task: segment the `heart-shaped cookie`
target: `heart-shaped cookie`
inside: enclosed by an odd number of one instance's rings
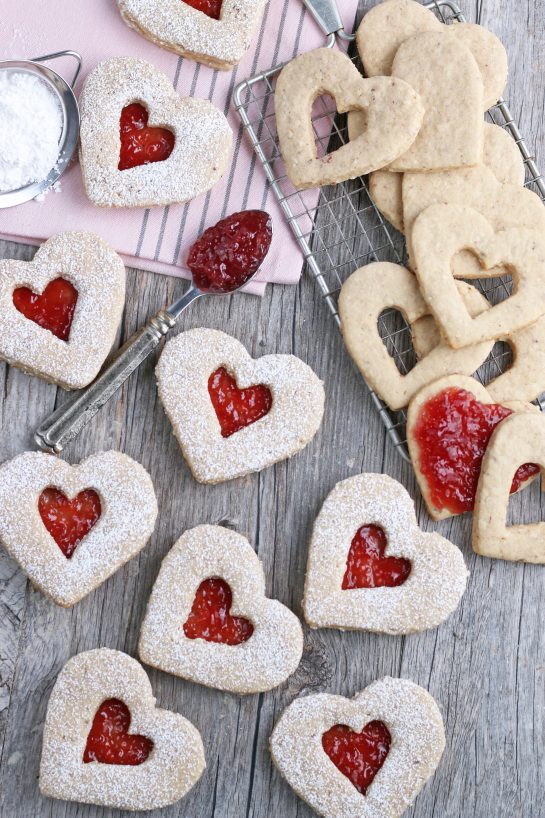
[[[219,331],[201,328],[185,332],[166,344],[156,369],[160,398],[187,461],[196,480],[206,483],[217,483],[257,471],[297,453],[309,443],[320,426],[324,405],[323,385],[309,366],[293,355],[268,355],[254,361],[239,340]],[[222,382],[222,370],[230,376],[229,388],[236,392],[236,401],[223,404],[218,389]],[[247,390],[252,405],[256,386],[263,387],[259,390],[261,414],[257,417],[252,406],[245,403],[240,393]]]
[[[52,237],[41,246],[31,262],[0,260],[0,357],[23,370],[69,389],[83,388],[96,377],[114,342],[123,311],[125,295],[125,270],[122,260],[107,243],[92,233],[70,232]]]
[[[382,340],[378,325],[380,315],[389,307],[400,310],[411,327],[429,314],[429,307],[421,296],[415,276],[405,268],[389,262],[375,262],[359,269],[349,277],[342,287],[339,298],[339,311],[343,336],[348,351],[370,386],[393,409],[400,409],[407,405],[412,397],[426,384],[448,374],[461,372],[470,375],[484,362],[492,347],[492,342],[487,342],[455,351],[445,343],[440,344],[419,361],[405,375],[400,372]],[[488,302],[470,285],[458,282],[459,290],[470,313],[476,315],[488,308]]]
[[[76,467],[49,454],[27,452],[0,466],[0,540],[34,585],[60,605],[67,607],[72,606],[104,581],[145,546],[153,531],[158,511],[154,489],[150,477],[142,466],[124,454],[110,450],[90,457]]]
[[[545,238],[540,232],[526,228],[510,229],[497,232],[481,214],[470,207],[437,204],[429,207],[418,216],[412,231],[413,249],[417,275],[422,294],[449,344],[456,349],[466,346],[507,336],[533,323],[545,313]],[[479,277],[497,277],[499,265],[503,265],[513,276],[515,287],[511,296],[474,317],[470,315],[457,288],[455,278],[463,275],[458,268],[452,269],[452,260],[460,250],[470,250],[477,258],[481,267]]]
[[[139,663],[122,652],[103,648],[81,653],[70,659],[59,674],[50,696],[45,723],[40,771],[40,790],[46,796],[59,799],[101,805],[124,810],[151,810],[174,803],[185,795],[199,779],[206,767],[201,736],[196,728],[180,714],[157,708],[149,679]]]
[[[248,541],[235,532],[221,526],[201,525],[184,533],[165,558],[151,594],[139,641],[139,657],[146,663],[195,682],[239,694],[266,691],[280,684],[294,672],[300,661],[303,648],[302,628],[296,616],[282,604],[265,596],[265,580],[262,565]]]
[[[223,113],[208,101],[190,97],[180,98],[167,76],[145,61],[127,57],[117,57],[102,62],[89,74],[80,98],[81,121],[80,140],[80,162],[87,196],[93,204],[104,207],[147,207],[187,202],[211,188],[221,177],[226,168],[231,150],[232,132]],[[146,163],[120,170],[121,119],[124,109],[137,102],[148,113],[147,126],[154,128],[166,129],[174,134],[174,144],[167,158],[156,162],[155,150],[151,151]]]
[[[380,77],[369,80],[363,78],[347,55],[334,49],[322,48],[298,56],[283,68],[277,81],[275,93],[275,107],[278,136],[288,176],[294,185],[301,189],[335,183],[360,176],[387,165],[407,150],[417,136],[424,113],[417,93],[406,83],[399,79]],[[334,96],[339,113],[354,110],[365,112],[366,130],[353,141],[324,156],[318,156],[311,117],[313,103],[322,93]]]
[[[149,40],[184,57],[196,60],[217,69],[230,69],[238,63],[249,47],[263,13],[267,0],[225,0],[209,4],[182,0],[116,0],[120,13],[127,24]]]
[[[276,766],[295,792],[324,818],[376,818],[380,817],[398,818],[414,800],[439,763],[445,746],[443,721],[436,703],[428,692],[409,680],[386,677],[374,682],[351,699],[329,694],[319,694],[297,698],[284,712],[275,727],[270,740],[271,755]],[[355,738],[365,732],[368,740],[354,750]],[[381,741],[372,742],[373,735]]]
[[[455,610],[465,589],[468,574],[460,549],[438,534],[422,532],[418,526],[412,501],[404,487],[387,475],[361,474],[341,481],[327,497],[314,524],[308,559],[303,607],[305,618],[311,627],[328,627],[398,634],[412,633],[437,626]]]
[[[434,519],[442,519],[473,510],[482,460],[493,431],[504,419],[513,413],[539,413],[539,409],[532,404],[516,401],[496,405],[486,389],[476,379],[451,374],[423,388],[410,402],[407,417],[407,441],[416,477],[429,512]],[[539,469],[529,461],[517,473],[512,481],[512,491],[518,491],[537,475]]]

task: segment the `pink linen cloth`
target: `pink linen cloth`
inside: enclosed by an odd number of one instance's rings
[[[0,1],[2,14],[0,59],[26,59],[68,49],[79,52],[83,58],[83,69],[75,89],[78,95],[85,77],[100,61],[113,56],[132,56],[148,60],[169,77],[180,95],[208,98],[227,115],[234,134],[234,151],[231,163],[223,179],[210,191],[188,204],[152,209],[96,208],[85,197],[79,166],[77,162],[62,176],[60,193],[49,192],[42,202],[33,201],[0,212],[0,234],[5,238],[34,245],[59,232],[82,229],[97,233],[111,244],[130,266],[150,271],[189,278],[189,272],[184,266],[189,247],[202,231],[229,213],[249,208],[266,209],[274,220],[274,237],[270,252],[257,278],[249,287],[249,291],[262,295],[267,282],[288,284],[298,282],[302,267],[302,257],[231,103],[232,90],[240,81],[303,52],[324,44],[325,37],[300,0],[270,0],[249,50],[239,65],[231,72],[219,72],[182,58],[155,45],[128,28],[120,17],[115,0],[48,0]],[[347,31],[351,30],[357,5],[356,0],[338,0]],[[72,76],[73,64],[65,58],[49,65],[68,79]]]

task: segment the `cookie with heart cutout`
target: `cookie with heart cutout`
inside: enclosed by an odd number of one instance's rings
[[[267,0],[116,0],[122,17],[128,26],[159,46],[217,69],[230,70],[239,62],[248,49],[262,17]]]
[[[303,652],[303,632],[298,618],[281,603],[265,596],[265,578],[261,562],[246,538],[228,528],[212,525],[200,525],[184,533],[164,559],[150,598],[140,636],[139,655],[142,661],[164,671],[213,688],[240,694],[256,693],[270,690],[285,681],[298,667]]]
[[[407,442],[416,478],[430,515],[435,519],[443,519],[473,510],[483,457],[494,429],[512,414],[540,413],[535,405],[516,400],[505,404],[496,404],[483,386],[473,378],[459,375],[450,375],[424,387],[410,402],[407,415]],[[539,468],[530,461],[521,466],[512,480],[511,491],[522,489],[539,473]]]
[[[269,355],[254,360],[238,340],[220,331],[200,328],[184,332],[166,344],[156,369],[159,396],[185,458],[196,480],[205,483],[218,483],[254,472],[297,454],[312,440],[321,423],[324,407],[324,393],[323,384],[308,365],[293,355]]]
[[[442,717],[436,702],[428,692],[410,680],[385,677],[374,682],[350,699],[341,696],[322,693],[298,698],[284,711],[276,725],[270,739],[271,754],[276,767],[296,793],[324,818],[399,818],[412,803],[439,763],[445,747],[445,737]]]
[[[224,114],[207,100],[178,96],[169,78],[146,61],[127,57],[116,57],[100,63],[88,76],[80,98],[81,123],[80,138],[80,161],[86,193],[92,204],[103,207],[148,207],[186,202],[209,190],[223,175],[231,152],[232,132]]]
[[[288,176],[295,187],[302,189],[332,184],[360,176],[387,165],[406,151],[416,139],[425,113],[418,95],[404,80],[383,77],[364,79],[346,54],[330,48],[321,48],[301,55],[290,61],[282,70],[277,81],[275,93],[275,108],[277,129],[283,158]],[[334,96],[338,111],[342,113],[352,110],[364,112],[366,119],[366,130],[353,141],[340,147],[333,152],[318,157],[311,117],[313,103],[322,93]]]
[[[77,466],[72,466],[55,456],[39,452],[26,452],[0,466],[0,541],[36,587],[61,606],[70,607],[96,588],[129,560],[141,551],[151,537],[158,512],[156,497],[150,477],[141,465],[122,453],[110,451],[91,456]]]
[[[449,541],[436,533],[423,533],[418,526],[413,503],[403,485],[384,474],[360,474],[340,482],[327,497],[314,524],[308,557],[303,608],[306,621],[313,628],[353,629],[398,635],[417,632],[437,626],[455,610],[465,590],[468,574],[461,551]]]
[[[42,244],[31,261],[0,260],[0,357],[22,370],[68,389],[82,388],[94,380],[113,345],[123,312],[125,297],[125,270],[122,260],[108,244],[94,234],[83,232],[68,232],[53,237]]]
[[[173,804],[187,794],[201,776],[206,766],[202,739],[197,729],[180,714],[158,708],[147,674],[136,660],[117,650],[102,648],[78,654],[70,659],[61,670],[49,698],[44,730],[39,782],[41,794],[52,798],[99,805],[124,810],[150,810]]]

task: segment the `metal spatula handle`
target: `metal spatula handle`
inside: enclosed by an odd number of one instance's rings
[[[302,0],[326,35],[329,35],[343,29],[343,22],[340,16],[335,0]]]

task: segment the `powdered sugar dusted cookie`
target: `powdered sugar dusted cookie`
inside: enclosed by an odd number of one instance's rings
[[[221,0],[211,3],[202,2],[203,11],[196,2],[188,3],[183,0],[117,0],[118,7],[125,22],[149,40],[182,56],[196,60],[217,69],[230,69],[238,63],[249,47],[263,13],[267,0]]]
[[[125,270],[122,260],[107,243],[92,233],[68,232],[51,238],[42,245],[31,262],[0,260],[0,357],[22,370],[69,389],[81,388],[94,380],[113,344],[122,315],[125,296]]]
[[[399,818],[416,797],[439,763],[445,746],[443,721],[436,703],[429,693],[409,680],[386,677],[374,682],[351,699],[329,694],[320,694],[297,698],[284,712],[273,731],[270,741],[271,752],[275,765],[296,793],[324,818]]]
[[[302,54],[291,61],[281,70],[275,90],[275,105],[277,128],[283,158],[289,178],[297,188],[306,188],[335,183],[360,176],[387,165],[407,150],[417,137],[424,114],[418,95],[407,83],[395,78],[380,77],[369,80],[363,78],[348,56],[334,49],[324,48]],[[322,93],[334,96],[339,113],[351,110],[364,111],[366,119],[366,129],[358,138],[332,152],[318,157],[311,117],[313,103]]]
[[[154,488],[149,476],[142,466],[124,454],[111,451],[91,456],[78,466],[73,466],[49,454],[29,451],[0,466],[0,541],[25,572],[33,584],[59,604],[66,607],[73,605],[97,587],[145,546],[153,531],[158,511]]]
[[[248,541],[235,532],[221,526],[201,525],[184,533],[165,558],[151,595],[140,637],[139,654],[142,661],[166,671],[201,684],[240,694],[267,691],[280,684],[294,672],[299,664],[303,648],[302,628],[296,616],[282,604],[265,596],[265,579],[261,563]]]
[[[146,207],[186,202],[211,188],[221,177],[226,168],[231,151],[232,132],[223,113],[208,101],[190,97],[180,98],[169,79],[148,62],[128,57],[118,57],[101,62],[88,76],[80,99],[81,125],[80,159],[86,192],[93,204],[105,207]]]
[[[313,627],[328,627],[400,634],[412,633],[437,626],[455,610],[465,589],[468,574],[460,550],[450,542],[436,533],[427,534],[419,530],[412,500],[401,484],[386,475],[361,474],[340,482],[328,496],[314,524],[307,567],[304,604],[305,619]]]
[[[199,779],[206,767],[201,736],[196,728],[180,714],[157,708],[149,679],[139,663],[122,652],[103,648],[78,654],[68,661],[59,675],[50,696],[45,723],[40,771],[40,790],[47,797],[100,805],[126,810],[151,810],[174,803],[185,795]]]
[[[196,480],[207,483],[217,483],[257,471],[297,453],[309,443],[320,426],[324,405],[324,392],[322,383],[308,365],[292,355],[268,355],[254,361],[239,340],[219,331],[201,328],[185,332],[166,344],[156,370],[160,398],[185,457]]]

